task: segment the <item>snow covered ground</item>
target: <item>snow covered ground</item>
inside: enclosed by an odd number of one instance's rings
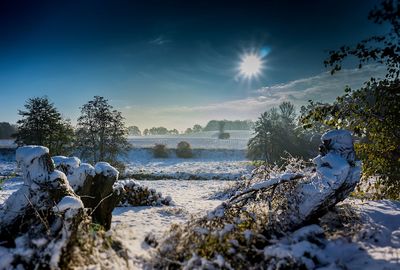
[[[157,238],[167,231],[171,224],[183,222],[189,219],[191,215],[203,215],[220,204],[221,200],[210,200],[211,195],[220,190],[231,183],[231,181],[215,181],[211,180],[205,181],[163,180],[157,181],[140,181],[141,184],[146,185],[172,197],[176,206],[148,207],[118,207],[113,211],[112,234],[123,242],[129,250],[129,256],[136,268],[140,269],[140,258],[147,258],[153,249],[143,241],[150,232]],[[361,220],[362,226],[353,234],[351,238],[338,236],[331,240],[329,245],[322,252],[332,260],[340,262],[347,269],[365,269],[369,270],[376,269],[400,269],[400,202],[396,202],[384,200],[380,201],[364,201],[353,199],[348,199],[343,203],[351,206]],[[0,203],[21,186],[22,180],[15,179],[4,182],[0,194]]]
[[[169,148],[176,148],[177,144],[181,141],[186,141],[190,143],[192,148],[203,149],[247,149],[247,143],[253,132],[244,130],[243,131],[237,130],[232,131],[226,130],[230,135],[230,139],[218,139],[218,131],[212,131],[196,133],[184,135],[185,134],[177,135],[165,135],[143,136],[133,136],[129,138],[130,143],[135,147],[139,148],[152,147],[156,144],[165,144]]]
[[[228,181],[214,181],[212,180],[204,181],[164,180],[157,181],[138,181],[143,185],[154,188],[165,196],[171,196],[175,204],[174,206],[151,207],[146,206],[140,207],[118,207],[113,212],[112,232],[119,239],[125,243],[129,250],[131,257],[138,262],[140,257],[149,257],[149,252],[152,248],[143,241],[148,234],[151,233],[158,238],[174,223],[180,223],[189,219],[191,215],[201,215],[214,208],[222,202],[219,200],[209,200],[210,196],[232,182]]]

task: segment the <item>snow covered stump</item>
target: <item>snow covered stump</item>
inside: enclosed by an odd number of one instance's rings
[[[309,243],[314,243],[315,249],[324,248],[326,243],[320,226],[306,227],[311,224],[319,222],[319,218],[338,203],[346,198],[354,189],[360,178],[360,165],[355,159],[352,137],[348,131],[342,130],[335,130],[325,133],[322,137],[321,153],[313,160],[315,167],[307,167],[301,163],[287,164],[283,171],[279,169],[270,171],[261,169],[248,184],[240,187],[234,196],[203,217],[194,219],[182,226],[173,226],[158,247],[156,255],[150,263],[154,268],[163,269],[167,268],[208,269],[220,268],[227,269],[313,269],[319,267],[324,267],[334,262],[317,257],[316,252],[309,252],[309,248],[300,248],[294,253],[283,251],[277,243],[291,241],[293,245],[300,247],[313,246]]]
[[[23,172],[24,185],[7,199],[0,210],[0,248],[1,266],[7,266],[4,268],[13,268],[19,265],[23,268],[52,268],[56,269],[73,254],[64,252],[70,244],[77,241],[77,232],[76,227],[83,223],[87,217],[85,214],[82,201],[75,194],[70,186],[64,173],[55,170],[47,148],[39,146],[25,146],[17,149],[16,156],[17,161]]]
[[[94,167],[88,163],[83,163],[76,157],[55,156],[53,159],[56,167],[64,172],[71,186],[74,190],[81,198],[85,207],[91,209],[91,213],[93,222],[102,225],[106,230],[110,229],[113,210],[117,204],[118,198],[113,193],[113,185],[118,178],[119,172],[107,162],[98,162]]]
[[[105,162],[98,162],[95,166],[95,175],[91,187],[92,187],[88,195],[95,197],[91,203],[92,213],[93,222],[103,225],[106,230],[109,230],[111,226],[112,212],[115,207],[117,203],[117,198],[115,198],[113,191],[113,186],[118,177],[119,172],[113,167],[109,164]]]

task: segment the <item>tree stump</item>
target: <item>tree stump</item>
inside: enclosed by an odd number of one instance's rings
[[[65,172],[68,180],[74,190],[81,198],[85,207],[91,209],[92,221],[103,226],[107,230],[109,230],[111,226],[112,212],[118,202],[118,198],[113,193],[113,185],[118,178],[119,172],[107,162],[98,162],[94,167],[86,163],[81,163],[79,159],[75,157],[69,157],[57,156],[52,158],[57,167]]]
[[[0,210],[0,248],[1,260],[11,267],[21,267],[26,269],[43,268],[59,269],[62,257],[67,262],[71,254],[66,248],[73,243],[77,242],[77,229],[88,217],[84,210],[82,201],[75,194],[70,186],[64,173],[59,171],[55,170],[47,148],[39,146],[25,146],[17,149],[16,156],[17,161],[22,170],[24,185],[7,199]]]

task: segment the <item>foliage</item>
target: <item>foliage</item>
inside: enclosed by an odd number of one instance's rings
[[[153,148],[153,156],[156,158],[167,158],[169,156],[167,146],[163,144],[155,144],[155,146]]]
[[[188,128],[185,130],[185,134],[189,134],[202,132],[203,131],[203,127],[201,125],[197,124],[195,124],[192,128]]]
[[[180,132],[176,129],[171,129],[173,130],[169,130],[168,133],[172,135],[178,135],[179,133]]]
[[[283,152],[297,157],[308,158],[316,153],[311,149],[316,149],[316,143],[310,141],[308,134],[301,133],[296,124],[296,115],[294,105],[289,102],[284,102],[279,105],[279,109],[275,107],[263,113],[255,123],[255,135],[249,140],[248,147],[248,157],[253,160],[264,160],[270,163],[281,163]]]
[[[140,129],[136,126],[129,126],[128,129],[128,134],[131,136],[140,136],[142,135]]]
[[[182,141],[178,143],[176,151],[176,155],[181,158],[189,158],[193,157],[193,153],[191,147],[189,143],[185,141]]]
[[[325,126],[350,129],[359,139],[355,145],[356,152],[363,162],[363,171],[364,179],[375,175],[381,179],[377,182],[382,186],[381,194],[386,198],[398,199],[400,195],[400,112],[400,81],[399,77],[400,59],[400,7],[398,1],[387,0],[381,3],[380,7],[376,8],[370,12],[369,19],[379,24],[387,23],[390,31],[384,35],[371,37],[358,43],[354,48],[343,46],[337,51],[331,51],[329,58],[325,61],[325,65],[332,67],[332,74],[341,69],[342,61],[349,56],[354,56],[359,59],[359,67],[371,61],[386,65],[387,73],[384,80],[372,78],[359,89],[346,88],[344,95],[339,97],[331,104],[315,103],[311,101],[309,105],[303,108],[301,120],[305,128],[320,128]]]
[[[150,135],[178,135],[179,133],[180,132],[176,129],[168,130],[167,128],[163,127],[153,127],[149,129],[145,129],[143,132],[143,135],[147,136]]]
[[[164,135],[168,134],[168,129],[164,127],[153,127],[149,130],[149,134],[152,135]]]
[[[379,7],[374,8],[369,14],[368,19],[378,24],[388,24],[389,33],[379,35],[375,35],[363,40],[353,47],[347,46],[343,46],[338,50],[329,52],[330,56],[324,62],[325,66],[329,66],[332,67],[331,73],[333,74],[342,69],[342,61],[346,58],[350,56],[356,57],[359,61],[359,65],[360,69],[364,64],[371,62],[371,61],[386,65],[387,69],[386,79],[394,79],[399,78],[400,72],[400,6],[398,0],[383,0]]]
[[[82,158],[94,163],[101,161],[106,161],[113,165],[119,165],[118,156],[126,154],[131,147],[126,137],[128,131],[127,130],[124,124],[124,119],[121,113],[113,108],[104,97],[95,96],[94,99],[85,104],[81,108],[81,115],[78,119],[78,126],[76,134],[76,146],[79,153]]]
[[[26,110],[19,110],[19,114],[23,118],[17,121],[18,131],[13,136],[15,137],[17,145],[42,145],[48,147],[51,153],[55,155],[67,155],[71,152],[71,148],[74,137],[74,131],[69,121],[62,118],[61,115],[55,107],[53,103],[51,103],[47,97],[35,97],[27,100],[24,106]]]
[[[194,133],[197,133],[203,131],[203,127],[201,125],[197,124],[195,124],[192,129]]]
[[[355,90],[347,89],[345,95],[340,97],[332,104],[315,107],[302,116],[302,122],[308,127],[315,122],[321,123],[338,128],[345,128],[353,131],[359,138],[355,145],[355,149],[363,164],[363,171],[364,177],[380,176],[383,187],[383,195],[390,198],[398,198],[400,190],[400,83],[395,81],[384,80],[378,82],[368,83],[362,88]]]
[[[227,130],[251,130],[253,127],[253,122],[249,120],[237,120],[233,121],[225,120],[212,120],[207,123],[207,124],[203,129],[203,131],[218,131],[220,126],[220,122],[224,122],[224,128]]]
[[[0,139],[11,139],[13,134],[15,134],[17,131],[17,127],[14,125],[9,124],[11,123],[5,122],[0,122]]]

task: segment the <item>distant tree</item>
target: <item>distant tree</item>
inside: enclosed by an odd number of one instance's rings
[[[17,126],[15,125],[11,125],[10,123],[6,122],[0,122],[0,139],[11,139],[13,134],[15,134],[17,131]]]
[[[146,128],[143,132],[143,135],[146,136],[150,135],[149,129]]]
[[[124,123],[124,119],[119,111],[113,110],[112,106],[108,104],[108,100],[100,96],[95,96],[94,99],[85,104],[81,108],[81,115],[78,119],[78,126],[76,134],[76,146],[82,158],[95,163],[99,161],[106,161],[115,166],[122,166],[118,161],[118,156],[126,154],[130,147],[127,137],[128,131]]]
[[[63,119],[53,103],[51,103],[47,97],[35,97],[27,100],[24,106],[26,110],[19,110],[18,114],[23,118],[17,121],[17,132],[12,136],[15,138],[18,145],[42,145],[48,147],[51,154],[54,155],[68,155],[71,151],[72,143],[74,139],[74,131],[72,126],[68,120]]]
[[[270,163],[282,163],[282,157],[286,154],[304,158],[308,158],[312,156],[317,148],[317,145],[309,140],[305,133],[301,133],[296,124],[296,115],[294,106],[289,102],[282,102],[277,109],[275,107],[263,113],[255,123],[255,135],[249,140],[248,147],[248,158],[255,160],[264,160]]]
[[[196,133],[202,132],[203,130],[202,126],[198,124],[195,124],[192,129],[193,132]]]
[[[169,133],[168,129],[164,127],[153,127],[149,129],[149,135],[165,135]]]
[[[339,97],[331,104],[326,104],[310,102],[308,106],[303,108],[302,121],[305,128],[319,128],[323,127],[344,128],[351,130],[358,138],[355,146],[356,152],[363,162],[363,175],[365,179],[371,176],[378,176],[382,196],[389,198],[396,199],[400,198],[400,87],[400,5],[398,1],[386,0],[370,12],[369,19],[379,24],[385,24],[386,34],[373,36],[360,42],[353,47],[343,45],[339,50],[331,51],[325,65],[331,67],[331,73],[333,74],[342,68],[342,61],[350,56],[354,57],[359,60],[359,69],[367,63],[374,62],[386,65],[387,72],[384,79],[380,78],[372,78],[358,89],[345,88],[345,94]]]
[[[249,130],[253,129],[254,124],[252,121],[248,120],[237,120],[233,121],[227,120],[212,120],[207,123],[207,125],[201,130],[204,131],[217,131],[219,130],[220,122],[225,122],[224,126],[225,130]]]
[[[179,133],[180,132],[176,129],[172,129],[171,131],[170,129],[168,133],[172,135],[178,135]]]
[[[139,128],[136,126],[132,126],[128,127],[128,134],[132,136],[141,136],[141,132]]]
[[[225,133],[225,128],[226,122],[224,121],[219,121],[219,129],[218,138],[221,139],[228,139],[230,138],[230,134],[226,132]]]
[[[192,134],[193,132],[194,131],[190,128],[188,128],[185,130],[185,134]]]

